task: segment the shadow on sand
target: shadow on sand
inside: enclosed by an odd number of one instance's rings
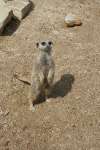
[[[74,83],[74,79],[75,80],[73,75],[71,74],[65,74],[61,76],[60,80],[59,80],[54,84],[52,88],[51,95],[48,97],[51,98],[64,97],[65,96],[70,92],[72,88],[72,84]],[[42,95],[39,95],[38,99],[37,97],[38,101],[35,101],[34,105],[35,104],[39,104],[45,102],[45,95],[41,94]]]
[[[63,97],[67,95],[71,90],[72,88],[72,84],[73,84],[75,79],[73,75],[71,74],[65,74],[61,76],[60,80],[57,81],[54,85],[52,89],[51,96],[50,97],[52,98]]]
[[[16,18],[13,17],[10,22],[9,22],[5,28],[3,33],[2,36],[10,36],[14,34],[12,33],[15,33],[18,28],[19,27],[21,22]],[[30,10],[25,16],[23,19],[25,19],[31,12],[32,11],[33,11],[35,6],[34,5],[32,1],[30,1],[31,5]]]
[[[3,34],[1,35],[4,36],[10,36],[17,30],[20,25],[20,21],[16,19],[12,18],[13,19],[9,22],[11,23],[8,23],[4,30]]]

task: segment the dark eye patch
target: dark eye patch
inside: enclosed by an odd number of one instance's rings
[[[37,41],[36,46],[38,49],[39,44]]]
[[[44,46],[46,45],[46,42],[44,42],[40,43]]]
[[[47,43],[50,45],[54,44],[50,41]]]

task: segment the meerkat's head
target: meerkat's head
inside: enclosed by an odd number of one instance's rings
[[[42,41],[44,42],[36,43],[36,47],[40,49],[42,51],[49,53],[51,52],[53,43],[51,42],[53,41]]]

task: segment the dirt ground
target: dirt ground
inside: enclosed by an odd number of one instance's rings
[[[14,21],[7,27],[4,36],[0,37],[0,150],[100,150],[100,1],[98,0],[34,0],[34,8],[31,12],[21,23],[16,21],[16,25],[14,25]],[[55,60],[56,66],[55,83],[53,89],[52,102],[45,102],[37,105],[34,113],[29,110],[28,93],[28,86],[13,78],[13,73],[16,73],[29,79],[31,72],[33,57],[37,50],[35,47],[35,43],[40,40],[44,40],[45,39],[50,39],[54,42],[53,51],[53,55]],[[81,17],[83,23],[82,26],[67,28],[64,23],[64,17],[69,13],[73,13]]]

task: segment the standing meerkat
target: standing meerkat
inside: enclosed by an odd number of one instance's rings
[[[55,65],[54,61],[52,57],[52,44],[54,44],[50,41],[44,41],[40,43],[35,44],[37,45],[36,46],[38,50],[38,51],[35,58],[34,59],[32,71],[31,80],[30,87],[29,94],[30,108],[33,112],[34,110],[34,106],[36,102],[37,104],[38,99],[41,94],[45,94],[45,99],[48,100],[50,100],[47,98],[49,98],[51,90],[53,83],[55,71]],[[27,81],[25,81],[21,80],[23,79],[19,79],[16,75],[17,79],[18,79],[23,82],[27,84],[29,83]]]
[[[33,64],[32,74],[31,79],[31,85],[30,89],[31,88],[29,97],[30,101],[30,109],[34,109],[34,107],[33,107],[36,101],[38,101],[38,96],[42,93],[46,94],[45,95],[46,100],[48,100],[51,90],[54,78],[55,68],[54,60],[53,59],[51,53],[52,55],[52,44],[54,44],[50,41],[43,41],[45,42],[38,43],[36,44],[38,51],[34,61]]]

